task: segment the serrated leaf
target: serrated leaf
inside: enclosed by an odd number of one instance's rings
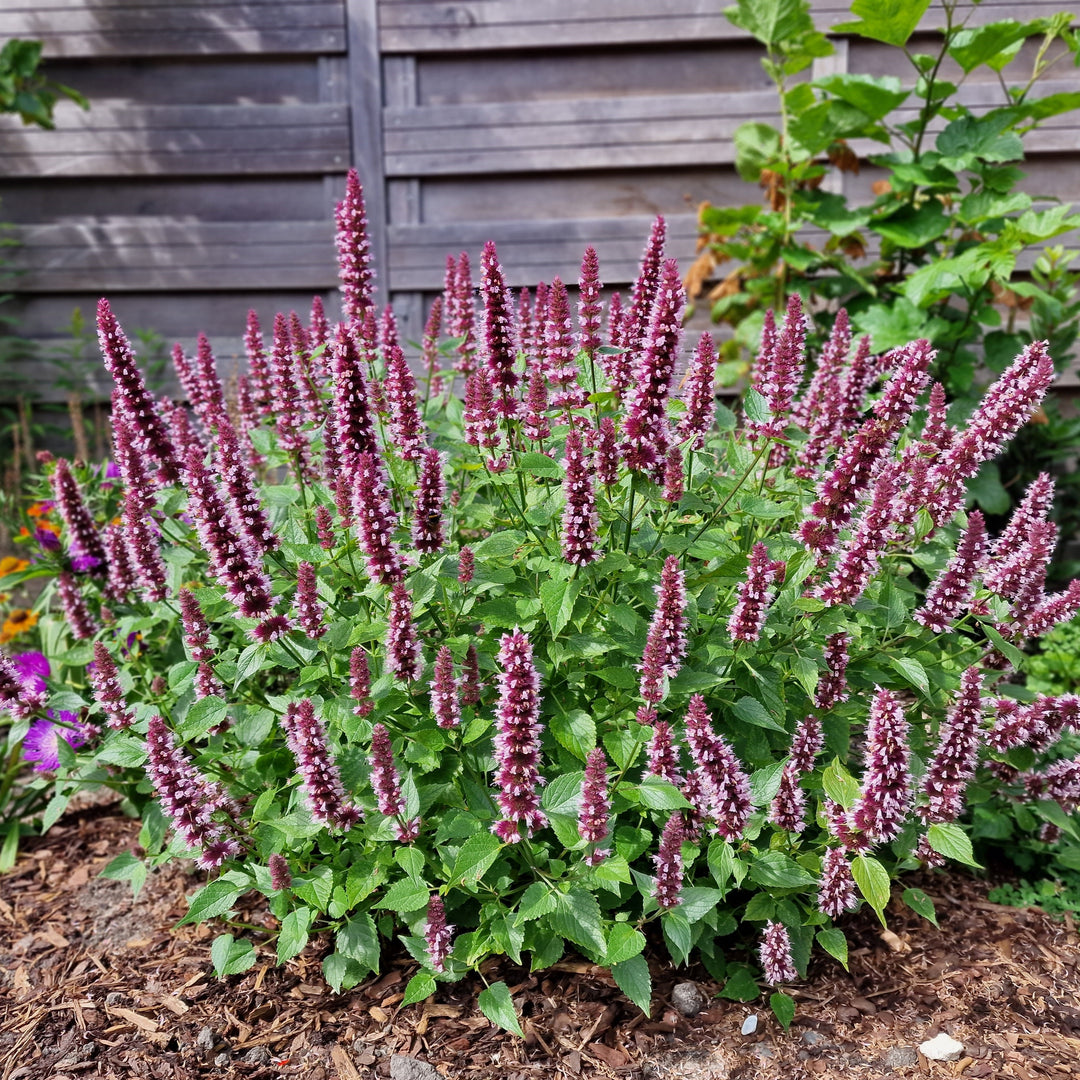
[[[859,796],[860,788],[858,781],[850,775],[837,757],[824,771],[822,775],[822,783],[825,792],[831,800],[839,805],[845,810],[850,810]]]
[[[517,1035],[523,1037],[523,1033],[508,988],[502,981],[493,984],[479,994],[478,999],[479,1006],[484,1015],[496,1025]]]
[[[549,886],[543,883],[535,882],[528,887],[518,904],[517,921],[522,922],[531,921],[542,917],[554,911],[557,905],[557,893]]]
[[[777,992],[770,995],[770,1005],[774,1015],[785,1031],[789,1029],[795,1015],[796,1007],[795,999],[781,992]]]
[[[234,940],[232,934],[223,934],[216,938],[211,948],[211,958],[218,978],[223,978],[229,975],[238,974],[248,969],[255,963],[256,955],[252,942],[247,939]]]
[[[684,795],[672,784],[655,777],[646,777],[637,788],[640,804],[650,809],[661,810],[671,810],[687,808],[691,805]]]
[[[210,695],[193,703],[179,727],[178,734],[184,740],[196,738],[206,734],[210,729],[222,723],[226,718],[229,705],[223,698]]]
[[[640,954],[615,964],[611,968],[612,975],[619,989],[648,1017],[651,1009],[651,977],[646,959]]]
[[[344,989],[350,989],[358,983],[365,973],[357,962],[335,951],[323,960],[322,969],[324,977],[334,993],[339,993]]]
[[[563,746],[581,760],[585,762],[589,753],[596,745],[596,724],[592,715],[581,709],[572,709],[569,713],[557,712],[551,717],[549,726],[552,734]]]
[[[534,452],[527,452],[516,455],[516,467],[521,471],[532,475],[562,477],[563,469],[559,463],[546,455]]]
[[[700,886],[687,886],[680,893],[681,902],[680,909],[690,923],[698,922],[714,909],[723,898],[724,894],[719,889]]]
[[[848,965],[848,946],[845,934],[837,928],[829,928],[818,931],[816,937],[817,941],[825,951],[839,961],[847,971]]]
[[[890,665],[898,672],[912,685],[925,694],[929,694],[929,681],[923,665],[913,658],[898,656],[890,656],[889,661]]]
[[[936,928],[938,924],[935,907],[931,898],[920,889],[914,888],[904,888],[902,898],[905,904],[914,911],[932,923]]]
[[[556,908],[548,917],[548,924],[552,930],[573,943],[588,948],[601,957],[606,951],[606,943],[603,932],[601,912],[595,896],[584,888],[571,888],[570,893],[558,895]]]
[[[753,805],[759,807],[771,804],[778,791],[786,764],[786,760],[782,760],[764,768],[756,770],[750,777],[751,796]]]
[[[366,971],[378,972],[380,964],[380,948],[377,930],[371,916],[365,912],[353,914],[337,932],[335,938],[335,951],[360,963]]]
[[[476,833],[465,841],[458,853],[451,876],[451,882],[464,884],[477,883],[496,860],[502,847],[502,842],[491,833],[486,831]]]
[[[541,805],[548,813],[576,815],[579,809],[584,772],[562,773],[555,777],[550,784],[544,787],[541,798]]]
[[[246,647],[240,655],[236,663],[236,674],[234,678],[233,689],[237,688],[260,670],[266,658],[266,647],[257,643]]]
[[[425,1000],[435,992],[436,983],[433,977],[427,972],[418,972],[410,980],[406,987],[401,1006],[407,1006]]]
[[[928,7],[930,0],[853,0],[851,11],[859,20],[836,25],[831,28],[834,33],[852,33],[902,48],[911,36]]]
[[[644,935],[630,924],[623,922],[616,922],[612,926],[608,935],[605,962],[610,967],[623,963],[642,952],[646,943]]]
[[[738,966],[729,975],[719,996],[730,1000],[745,1001],[753,1001],[761,994],[758,985],[751,971],[747,967]]]
[[[148,872],[145,862],[141,859],[129,852],[125,852],[113,859],[101,872],[100,876],[107,879],[116,880],[125,880],[130,881],[134,897],[138,895],[146,880]]]
[[[580,580],[546,578],[540,585],[540,598],[544,613],[550,627],[552,639],[558,637],[571,618],[575,602],[583,584]]]
[[[786,733],[785,729],[772,717],[761,702],[749,696],[743,696],[734,705],[732,711],[739,720],[752,725],[770,730]]]
[[[755,856],[750,866],[749,873],[750,878],[763,886],[777,888],[795,888],[815,883],[817,879],[790,857],[779,851],[768,851]]]
[[[178,926],[207,920],[225,913],[232,907],[235,900],[247,888],[227,879],[220,878],[209,883],[192,898],[188,912],[178,924]]]
[[[385,896],[376,906],[400,913],[412,912],[427,906],[429,898],[429,893],[426,887],[418,885],[409,879],[403,879],[394,883]]]
[[[852,876],[860,892],[877,914],[880,922],[885,925],[883,912],[889,901],[891,892],[891,883],[887,872],[880,862],[873,857],[859,854],[853,860],[851,866]]]
[[[686,963],[692,946],[693,936],[693,930],[687,917],[679,906],[665,911],[661,916],[661,924],[666,942],[672,958],[676,964]]]
[[[956,823],[931,824],[927,832],[927,839],[930,846],[936,853],[975,868],[982,868],[974,859],[970,836]]]
[[[289,912],[282,920],[277,943],[277,955],[279,965],[303,951],[309,939],[309,931],[314,913],[309,907],[303,907]]]

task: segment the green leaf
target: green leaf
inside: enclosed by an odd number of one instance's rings
[[[997,163],[1023,159],[1023,144],[1019,135],[1014,132],[1001,130],[1007,125],[1007,117],[999,114],[981,118],[963,116],[951,121],[936,138],[936,148],[941,155],[941,166],[956,171],[970,167],[977,161]]]
[[[550,784],[544,787],[541,797],[541,805],[550,814],[577,815],[580,805],[580,797],[584,773],[580,772],[563,773],[555,777]]]
[[[913,658],[900,656],[889,656],[889,664],[898,672],[912,685],[925,694],[929,694],[929,681],[923,665]]]
[[[559,477],[563,476],[563,469],[559,463],[546,455],[534,452],[526,452],[517,455],[516,465],[519,470],[531,475]]]
[[[971,28],[963,28],[956,32],[951,39],[947,51],[967,75],[981,64],[987,64],[996,70],[1015,55],[1025,38],[1032,33],[1031,24],[1023,24],[1010,19]]]
[[[651,978],[647,962],[643,956],[639,954],[621,962],[613,964],[611,968],[612,975],[619,989],[648,1017],[651,1009]]]
[[[860,789],[858,781],[850,775],[839,759],[835,758],[831,764],[824,770],[822,777],[823,788],[830,799],[838,804],[845,810],[850,810],[858,797]]]
[[[223,934],[216,938],[211,948],[211,957],[217,977],[221,978],[246,971],[255,963],[256,955],[252,942],[247,939],[234,940],[232,934]]]
[[[772,417],[767,400],[755,389],[751,387],[745,393],[742,399],[743,411],[747,419],[756,424],[764,424]]]
[[[237,660],[233,688],[235,689],[253,675],[260,671],[266,659],[266,647],[256,643],[246,647]]]
[[[975,868],[982,868],[974,859],[972,846],[970,838],[960,825],[953,823],[930,825],[927,832],[927,840],[934,851],[946,857]]]
[[[509,990],[505,983],[501,981],[493,984],[479,994],[478,1003],[481,1010],[492,1023],[521,1037],[523,1034]]]
[[[786,763],[785,759],[764,768],[756,770],[750,777],[751,796],[753,805],[758,807],[771,804],[779,789]]]
[[[414,975],[407,985],[401,1005],[406,1006],[425,1000],[436,991],[436,981],[429,973],[421,971]]]
[[[542,917],[554,911],[558,902],[558,894],[549,886],[540,882],[535,882],[527,888],[518,904],[517,922],[531,921]]]
[[[884,927],[885,923],[883,912],[890,899],[891,889],[888,873],[878,860],[870,856],[859,855],[854,858],[851,865],[852,875],[860,892],[875,911]]]
[[[489,558],[493,556],[505,556],[513,554],[527,541],[524,533],[514,530],[499,530],[473,546],[474,555],[481,558]]]
[[[581,887],[573,887],[568,894],[558,894],[555,910],[547,917],[550,928],[571,942],[589,949],[599,956],[603,956],[606,950],[606,943],[602,929],[602,918],[598,902],[592,893]]]
[[[743,966],[737,966],[729,975],[719,996],[730,1000],[745,1001],[753,1001],[761,994],[758,985],[753,975],[749,969]]]
[[[612,926],[608,935],[605,962],[610,967],[623,963],[642,952],[646,944],[646,940],[643,934],[627,922],[616,922]]]
[[[786,1032],[789,1028],[795,1016],[796,1007],[795,1000],[788,995],[781,992],[777,992],[770,995],[770,1006],[776,1018]]]
[[[938,199],[930,198],[917,207],[906,204],[884,218],[874,218],[870,224],[874,231],[897,246],[904,248],[921,248],[942,237],[949,228],[950,220]]]
[[[476,833],[465,841],[458,853],[450,879],[452,884],[469,884],[478,882],[496,860],[502,847],[502,842],[490,832],[485,831]],[[424,888],[425,904],[427,899],[427,889]]]
[[[672,958],[677,965],[686,962],[693,944],[693,930],[687,917],[679,906],[665,911],[661,916],[661,923],[664,935]]]
[[[851,33],[899,47],[905,45],[929,6],[930,0],[853,0],[850,11],[857,17],[857,21],[834,25],[831,32],[846,34]]]
[[[967,493],[987,514],[999,515],[1007,513],[1012,503],[1008,491],[1001,482],[999,466],[994,462],[984,462],[975,477],[968,482]]]
[[[223,914],[229,910],[238,896],[247,890],[247,886],[243,886],[225,878],[220,878],[211,882],[194,895],[190,903],[188,912],[177,925],[202,922]]]
[[[701,920],[719,904],[725,894],[718,889],[699,886],[688,886],[683,889],[680,894],[681,901],[680,910],[692,924]]]
[[[365,973],[357,962],[336,952],[329,955],[323,960],[322,967],[324,977],[334,993],[339,993],[344,989],[350,989],[358,983]]]
[[[670,810],[687,808],[691,805],[682,793],[673,784],[651,776],[645,778],[638,787],[637,791],[642,805],[650,809],[661,810]]]
[[[100,876],[107,879],[116,880],[126,880],[131,882],[133,892],[133,896],[137,896],[146,880],[148,871],[144,860],[129,852],[125,852],[113,859],[101,872]]]
[[[848,967],[848,946],[846,937],[842,930],[832,927],[817,932],[816,939],[823,949],[841,963],[846,971]]]
[[[228,704],[224,699],[213,695],[209,695],[193,703],[179,728],[178,733],[182,740],[188,740],[204,736],[209,729],[223,722],[227,716]]]
[[[586,760],[590,751],[596,746],[596,725],[593,716],[581,709],[572,709],[569,713],[557,712],[551,717],[549,727],[552,734],[564,747],[582,761]]]
[[[597,677],[608,683],[621,689],[633,689],[638,683],[638,679],[633,670],[627,667],[606,667],[596,672]]]
[[[737,718],[745,723],[770,730],[786,733],[785,729],[772,717],[761,702],[749,696],[743,696],[734,705],[732,711]]]
[[[429,892],[426,887],[418,885],[409,879],[402,879],[393,884],[383,899],[377,906],[399,913],[403,913],[415,911],[426,906],[429,899]]]
[[[314,915],[311,908],[303,907],[289,912],[282,920],[277,945],[277,956],[279,965],[303,951],[309,939],[309,931]]]
[[[877,77],[865,74],[837,73],[815,80],[813,85],[846,102],[874,120],[881,120],[906,100],[912,91],[903,87],[899,79],[894,76]]]
[[[724,14],[733,24],[749,33],[764,45],[781,45],[801,35],[815,31],[805,0],[738,0],[736,5],[726,8]]]
[[[577,597],[580,592],[582,584],[581,580],[561,580],[548,578],[540,584],[540,600],[554,639],[558,636],[570,620]]]
[[[377,930],[371,916],[365,912],[353,914],[335,934],[335,951],[360,963],[366,971],[378,972],[380,964],[380,948]]]
[[[769,851],[754,856],[749,873],[750,878],[762,886],[780,888],[795,888],[816,883],[817,879],[790,857],[779,851]]]
[[[914,888],[904,888],[902,898],[905,904],[914,911],[932,923],[936,928],[938,924],[935,907],[931,898],[920,889]]]

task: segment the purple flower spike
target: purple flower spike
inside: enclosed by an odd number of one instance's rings
[[[202,868],[210,870],[217,869],[228,859],[238,857],[241,849],[236,841],[228,837],[224,826],[212,820],[214,812],[231,809],[228,797],[219,784],[210,782],[192,765],[161,717],[156,715],[150,718],[146,740],[147,758],[146,771],[163,811],[170,819],[177,833],[189,848],[201,849],[202,854],[197,861]]]
[[[1025,547],[1032,530],[1035,526],[1046,522],[1048,513],[1053,501],[1055,486],[1054,480],[1046,473],[1040,473],[1027,489],[1023,499],[1015,508],[1005,529],[992,545],[991,553],[994,567],[1000,567]],[[996,583],[996,569],[986,573],[986,585],[995,591],[1001,592]]]
[[[602,303],[600,297],[602,286],[599,274],[599,264],[597,254],[594,248],[589,246],[584,253],[579,278],[579,297],[578,304],[579,326],[579,349],[592,356],[601,343],[600,335],[602,311]]]
[[[82,494],[66,459],[58,458],[52,480],[56,505],[66,525],[69,538],[69,549],[73,559],[88,557],[94,561],[88,565],[95,569],[98,575],[105,574],[107,567],[107,555],[98,530],[83,500]]]
[[[432,710],[438,726],[445,729],[459,727],[461,720],[459,690],[454,674],[453,656],[448,646],[443,645],[439,649],[434,666],[433,680],[430,685]]]
[[[517,413],[517,401],[512,394],[519,381],[519,375],[514,369],[517,355],[518,337],[509,293],[494,242],[489,240],[485,244],[481,258],[480,292],[483,304],[484,356],[486,366],[504,415],[511,416]]]
[[[158,480],[166,485],[179,482],[180,470],[175,451],[142,376],[136,364],[130,345],[113,313],[107,300],[103,298],[98,302],[97,313],[98,335],[106,367],[113,379],[121,402],[133,425],[137,449],[158,461]]]
[[[333,511],[330,507],[323,505],[318,505],[315,512],[316,533],[321,548],[325,550],[332,550],[336,545],[336,539],[334,531],[334,522]]]
[[[821,876],[819,881],[817,906],[820,911],[831,918],[836,919],[846,911],[854,910],[858,905],[854,881],[849,863],[842,847],[829,847],[824,852]]]
[[[249,310],[244,338],[245,350],[251,375],[252,398],[261,415],[265,416],[269,415],[272,399],[270,376],[265,346],[257,313],[253,310]]]
[[[260,556],[280,546],[280,538],[276,535],[262,506],[255,480],[237,432],[227,413],[222,410],[217,421],[217,440],[215,448],[218,469],[235,523],[241,535],[246,538]]]
[[[67,727],[57,723],[50,719],[37,719],[30,727],[23,739],[22,753],[23,759],[34,764],[34,771],[41,773],[55,771],[60,765],[58,743],[62,739],[74,750],[84,746],[87,740],[76,720],[75,714],[67,711],[60,713],[61,719],[77,726]]]
[[[532,646],[526,634],[516,630],[501,637],[499,656],[499,688],[493,749],[497,769],[495,779],[497,790],[496,798],[503,816],[491,830],[506,843],[517,843],[521,838],[521,827],[529,836],[548,822],[540,806],[540,788],[544,781],[539,772],[541,725],[539,721],[540,710],[539,675],[534,664]]]
[[[1023,634],[1032,637],[1039,637],[1047,633],[1056,626],[1073,618],[1080,609],[1080,579],[1073,579],[1065,590],[1046,597],[1032,610],[1023,623]]]
[[[472,581],[475,569],[475,557],[471,548],[466,545],[461,548],[458,559],[458,582],[463,585],[467,585]]]
[[[271,887],[276,891],[282,892],[288,890],[292,884],[291,872],[287,861],[280,853],[274,853],[269,856],[268,866],[271,882]]]
[[[357,458],[358,467],[353,508],[361,547],[367,557],[367,573],[376,583],[391,584],[402,581],[406,572],[405,562],[393,541],[393,535],[398,523],[397,515],[393,508],[378,459],[371,453],[360,453]]]
[[[446,307],[450,337],[462,339],[458,349],[458,358],[454,365],[459,374],[470,375],[475,369],[475,302],[469,257],[467,252],[461,252],[454,267],[448,259],[448,274],[452,301]]]
[[[754,642],[758,640],[772,600],[771,586],[785,574],[786,566],[784,561],[769,560],[767,545],[759,540],[752,549],[746,579],[740,587],[738,599],[728,622],[728,632],[734,642]]]
[[[662,833],[658,850],[654,858],[656,871],[653,895],[660,909],[668,909],[678,906],[681,902],[680,896],[683,880],[683,866],[681,847],[685,831],[681,815],[676,810],[668,819]]]
[[[850,322],[846,308],[840,308],[836,313],[830,335],[818,360],[805,392],[795,404],[792,410],[792,420],[811,435],[820,423],[831,432],[836,422],[836,409],[840,395],[841,376],[851,345]]]
[[[710,334],[706,333],[701,336],[686,378],[686,409],[679,424],[678,433],[680,440],[690,440],[689,449],[700,450],[704,447],[706,438],[715,423],[715,388],[717,357],[714,341]]]
[[[340,455],[345,469],[351,474],[357,470],[359,455],[377,451],[367,382],[353,336],[346,328],[340,327],[331,349],[331,358],[333,381],[333,402]]]
[[[947,404],[944,388],[940,382],[934,382],[931,388],[927,408],[927,415],[922,434],[922,441],[924,445],[924,452],[933,451],[932,456],[949,448],[956,434],[954,429],[947,424]]]
[[[57,590],[62,610],[74,638],[81,640],[92,638],[99,627],[89,610],[79,584],[70,573],[63,572],[57,576]]]
[[[610,833],[610,800],[607,784],[607,764],[603,749],[597,747],[588,755],[583,783],[581,806],[578,821],[579,835],[590,844],[600,844]],[[610,849],[595,849],[585,856],[584,861],[590,866],[595,867],[611,854]]]
[[[846,670],[848,662],[848,650],[851,640],[850,635],[840,632],[827,637],[824,652],[825,671],[820,676],[815,694],[814,704],[817,709],[826,711],[847,700],[849,695],[846,677]]]
[[[325,728],[316,714],[311,700],[306,698],[297,703],[289,703],[281,720],[289,748],[295,757],[305,799],[314,820],[336,829],[346,830],[361,820],[361,812],[347,800],[339,771],[329,752]]]
[[[439,973],[445,972],[445,963],[451,953],[454,926],[447,924],[444,905],[438,894],[433,894],[429,899],[425,932],[425,939],[432,968]]]
[[[751,440],[777,437],[783,433],[796,391],[801,383],[804,363],[806,322],[801,299],[797,293],[789,298],[784,324],[778,334],[763,333],[762,347],[754,369],[754,388],[766,399],[772,419],[763,424],[749,424],[749,433]]]
[[[691,696],[685,719],[685,733],[693,762],[701,772],[704,790],[719,834],[726,839],[734,841],[740,838],[745,830],[752,808],[749,780],[727,741],[713,730],[711,718],[702,695],[696,694]]]
[[[764,979],[769,985],[776,986],[796,980],[798,976],[792,956],[790,936],[785,926],[781,923],[768,921],[764,932],[760,955]]]
[[[324,609],[318,595],[316,570],[312,564],[301,561],[297,568],[297,588],[295,601],[297,622],[308,638],[314,640],[324,635],[327,629],[324,619]]]
[[[388,350],[386,362],[386,374],[384,386],[390,409],[390,428],[398,451],[404,460],[416,462],[424,451],[424,442],[421,434],[422,424],[417,398],[415,380],[400,346],[394,345]]]
[[[664,698],[663,678],[677,675],[686,651],[686,602],[685,575],[679,567],[679,557],[671,555],[666,558],[657,590],[658,602],[648,632],[641,666],[640,695],[648,703],[657,704]]]
[[[464,409],[462,416],[466,441],[479,449],[493,450],[501,441],[498,418],[490,379],[479,371],[470,375],[466,381]]]
[[[564,558],[573,565],[586,565],[601,557],[597,547],[597,523],[596,498],[590,463],[585,453],[580,433],[572,428],[567,435],[565,447],[565,475],[564,484],[565,506],[562,518],[562,550]]]
[[[93,688],[95,700],[101,705],[109,727],[115,730],[130,727],[135,718],[134,713],[127,709],[124,695],[115,663],[106,646],[101,642],[95,642],[93,647],[94,657],[94,666],[88,669],[88,675]]]
[[[336,207],[335,216],[337,230],[336,237],[343,314],[346,322],[352,323],[361,319],[373,303],[374,272],[371,263],[371,254],[362,186],[356,169],[350,169],[347,175],[345,199]]]
[[[666,237],[666,223],[663,217],[658,215],[652,226],[643,253],[638,275],[633,289],[630,307],[625,311],[619,345],[629,348],[631,364],[645,344],[648,334],[650,316],[661,277]]]
[[[806,794],[799,785],[802,776],[812,771],[815,759],[824,744],[820,722],[814,715],[808,715],[799,725],[793,738],[788,761],[782,773],[780,786],[771,806],[768,820],[779,828],[797,835],[804,830],[807,804]]]
[[[850,813],[850,826],[863,832],[870,840],[881,842],[892,840],[899,835],[911,804],[911,780],[909,768],[908,725],[899,698],[888,689],[877,688],[872,702],[866,733],[866,768],[859,798]]]
[[[214,657],[214,651],[210,645],[210,633],[208,624],[197,599],[189,588],[182,588],[179,592],[180,610],[185,642],[191,659],[198,662],[211,661]]]
[[[136,585],[136,573],[129,552],[123,526],[110,523],[103,529],[103,540],[107,555],[108,577],[105,594],[109,600],[124,602]]]
[[[655,776],[672,784],[679,785],[681,780],[677,754],[673,746],[671,729],[668,723],[658,720],[653,725],[653,732],[648,747],[648,755],[645,776]]]
[[[987,534],[983,515],[978,511],[972,511],[969,515],[968,525],[961,537],[955,553],[940,576],[928,587],[924,605],[913,613],[912,619],[936,633],[944,633],[972,602],[977,577],[987,557]]]
[[[522,431],[526,438],[532,441],[539,442],[551,436],[551,425],[547,416],[548,404],[547,380],[541,365],[533,365],[530,373],[524,413],[522,420]]]
[[[305,376],[295,354],[288,319],[280,312],[275,316],[273,328],[273,343],[270,356],[273,381],[273,407],[279,446],[290,455],[292,467],[299,481],[318,481],[318,475],[313,463],[309,441],[303,429],[304,418],[300,406],[304,396],[300,384]]]
[[[554,388],[552,406],[565,412],[586,406],[586,396],[584,389],[577,384],[578,371],[569,302],[565,285],[557,276],[551,283],[545,311],[544,334],[544,355],[546,373]]]
[[[954,821],[963,810],[965,790],[977,767],[982,717],[981,674],[977,667],[969,667],[962,675],[960,690],[941,728],[937,747],[920,784],[920,793],[927,798],[926,804],[918,807],[917,811],[924,824]]]
[[[443,513],[446,495],[446,486],[444,474],[444,457],[438,450],[431,448],[424,452],[414,504],[412,528],[412,538],[416,551],[427,554],[439,551],[445,543]]]
[[[406,806],[397,769],[394,762],[390,737],[385,727],[378,723],[373,726],[370,762],[371,768],[371,783],[376,795],[379,810],[384,816],[397,818],[397,838],[403,842],[412,842],[419,836],[420,819],[405,820]]]
[[[387,651],[386,668],[400,681],[412,681],[420,678],[423,670],[422,649],[412,617],[412,602],[411,595],[402,582],[396,582],[391,591],[386,642]]]
[[[474,706],[480,703],[481,697],[481,680],[477,650],[474,645],[470,645],[467,649],[462,671],[461,686],[461,702],[463,706]]]
[[[205,431],[209,431],[219,425],[221,417],[226,414],[224,391],[217,372],[216,363],[209,340],[201,331],[197,336],[196,366],[194,372],[198,385],[198,400],[191,403],[203,425]]]
[[[357,704],[353,709],[354,714],[361,717],[367,716],[373,711],[374,705],[370,698],[371,680],[368,658],[366,653],[361,646],[355,646],[350,655],[350,695]]]
[[[676,445],[672,445],[668,451],[665,461],[663,480],[662,498],[671,505],[675,505],[682,499],[684,492],[684,462],[682,449]]]

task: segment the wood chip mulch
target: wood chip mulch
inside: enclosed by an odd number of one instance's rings
[[[321,938],[281,970],[257,928],[249,931],[260,957],[250,972],[220,982],[213,977],[208,946],[219,928],[175,926],[199,880],[178,863],[154,873],[136,901],[128,884],[96,876],[113,856],[136,845],[138,825],[105,806],[66,816],[46,837],[27,840],[14,870],[0,879],[0,1080],[251,1078],[302,1077],[308,1080],[480,1078],[603,1077],[643,1080],[717,1080],[953,1077],[1055,1080],[1080,1075],[1080,944],[1071,919],[1056,921],[1039,911],[1006,908],[986,901],[987,883],[958,875],[929,875],[916,882],[936,899],[940,931],[897,904],[889,910],[889,931],[860,913],[845,926],[852,948],[850,974],[827,957],[814,959],[809,979],[794,989],[799,1011],[786,1035],[762,1004],[715,1000],[717,986],[699,966],[675,971],[657,955],[652,964],[655,988],[652,1016],[644,1017],[617,989],[608,971],[571,958],[537,975],[497,962],[484,972],[509,984],[526,1032],[525,1041],[494,1029],[474,1005],[480,979],[442,986],[430,1001],[402,1009],[403,990],[416,965],[404,954],[387,956],[384,973],[337,997],[326,989],[319,966],[330,944]],[[957,1062],[929,1062],[916,1048],[938,1032],[948,1032],[965,1047]],[[685,1019],[670,1004],[673,986],[694,980],[709,1000],[697,1017]],[[239,921],[271,927],[270,918],[255,900]],[[759,1021],[753,1035],[740,1034],[751,1013]]]

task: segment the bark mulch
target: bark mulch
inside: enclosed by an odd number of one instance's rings
[[[300,1077],[311,1080],[479,1078],[604,1077],[656,1080],[751,1080],[755,1078],[1011,1077],[1024,1080],[1080,1075],[1080,943],[1071,920],[1055,921],[1040,911],[1005,908],[985,901],[987,884],[959,875],[926,876],[918,882],[938,903],[940,931],[899,906],[889,911],[889,932],[861,914],[845,925],[852,946],[850,974],[828,958],[816,958],[807,981],[794,988],[799,1010],[787,1035],[763,1006],[714,999],[717,987],[700,967],[675,971],[656,957],[653,1015],[645,1017],[620,994],[607,970],[571,959],[536,975],[496,962],[485,973],[508,983],[527,1032],[524,1041],[494,1029],[474,1005],[480,980],[442,986],[429,1002],[401,1009],[403,990],[416,965],[404,954],[390,957],[384,973],[337,997],[321,981],[320,964],[329,943],[317,941],[282,970],[275,967],[272,946],[259,946],[259,962],[247,973],[218,982],[208,960],[213,931],[207,926],[174,928],[199,880],[177,863],[154,873],[136,901],[128,885],[96,876],[117,853],[135,849],[138,825],[105,806],[66,816],[47,836],[28,841],[14,870],[0,879],[0,1080],[249,1078]],[[917,1052],[920,1043],[943,1030],[965,1046],[960,1061],[933,1063]],[[675,983],[695,980],[709,1000],[696,1018],[682,1017],[670,1003]],[[271,928],[270,917],[255,903],[241,918]],[[740,1034],[751,1013],[759,1020],[753,1035]]]

